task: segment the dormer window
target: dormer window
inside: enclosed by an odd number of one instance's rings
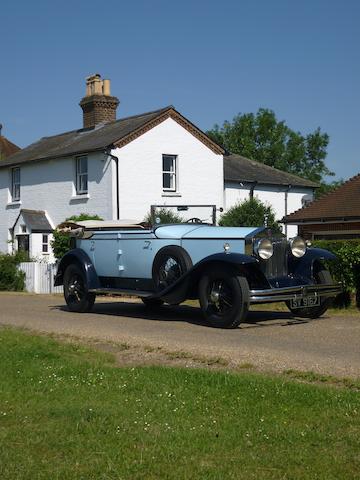
[[[87,156],[81,156],[76,158],[76,194],[79,195],[83,195],[88,193],[88,160]]]
[[[16,167],[11,169],[11,199],[13,202],[16,201],[20,201],[20,167]]]

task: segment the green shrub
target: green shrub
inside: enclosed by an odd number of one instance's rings
[[[70,249],[70,239],[69,235],[64,234],[56,229],[53,233],[53,239],[51,242],[51,244],[55,258],[60,260]],[[81,215],[68,217],[65,221],[71,221],[76,222],[90,220],[104,220],[97,215],[82,213]]]
[[[180,223],[184,222],[184,220],[181,216],[166,208],[160,208],[156,210],[155,211],[155,216],[154,214],[155,219],[159,218],[161,222],[157,222],[155,223],[166,224]],[[154,220],[151,215],[151,212],[149,212],[144,219],[144,222],[150,224],[154,223]]]
[[[20,291],[24,290],[25,284],[25,276],[24,272],[20,271],[18,267],[21,262],[25,260],[23,252],[19,252],[13,255],[7,254],[0,254],[0,291]]]
[[[281,232],[281,228],[275,219],[275,215],[271,207],[261,202],[258,198],[254,197],[239,203],[230,208],[227,212],[222,215],[219,222],[219,225],[228,227],[251,226],[255,227],[264,225],[265,216],[267,216],[267,224],[274,232]]]
[[[353,240],[317,240],[313,241],[313,246],[326,249],[337,255],[339,261],[334,261],[328,262],[329,269],[335,281],[340,282],[344,289],[344,296],[346,299],[347,294],[354,293],[356,294],[356,298],[357,306],[360,307],[360,240],[355,239]]]

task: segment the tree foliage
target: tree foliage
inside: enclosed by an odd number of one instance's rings
[[[222,215],[219,222],[219,225],[228,227],[251,226],[257,227],[265,225],[264,224],[265,215],[267,218],[267,224],[273,231],[278,232],[282,231],[279,225],[276,221],[275,215],[271,207],[261,202],[258,198],[255,197],[239,203],[230,208],[227,212]]]
[[[330,193],[338,188],[342,185],[343,185],[344,181],[345,180],[342,179],[328,183],[321,183],[320,188],[316,189],[315,194],[315,198],[317,199],[329,193]]]
[[[216,126],[206,133],[216,142],[224,147],[227,151],[245,156],[276,168],[302,177],[320,183],[325,175],[335,175],[326,166],[324,161],[326,157],[329,140],[329,136],[318,128],[314,132],[304,135],[289,128],[284,121],[279,121],[272,110],[260,108],[256,114],[251,113],[239,114],[231,122],[225,121],[222,127]]]
[[[54,255],[56,259],[60,259],[64,256],[66,252],[70,250],[70,237],[56,229],[53,233],[53,239],[51,242],[51,246],[53,250]],[[64,221],[71,221],[76,222],[90,220],[104,220],[97,215],[93,214],[82,213],[82,214],[69,217]]]
[[[160,208],[155,210],[155,219],[160,219],[158,220],[160,221],[155,223],[166,224],[180,223],[184,222],[184,220],[181,216],[167,208]],[[151,211],[146,216],[144,220],[145,223],[152,224],[154,220],[151,215]]]

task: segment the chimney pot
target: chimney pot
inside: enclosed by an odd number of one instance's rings
[[[107,96],[109,96],[111,95],[110,90],[110,80],[108,79],[104,79],[103,82],[103,94]]]

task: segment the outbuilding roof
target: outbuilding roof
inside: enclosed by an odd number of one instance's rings
[[[19,219],[21,215],[25,223],[28,228],[34,233],[38,232],[43,233],[52,232],[53,229],[48,220],[45,212],[43,211],[32,210],[26,209],[22,209],[19,214],[15,222],[14,228]]]
[[[219,154],[223,154],[223,149],[214,142],[204,133],[184,117],[171,106],[154,111],[121,119],[110,123],[97,125],[96,127],[75,130],[49,137],[45,137],[25,148],[4,161],[0,162],[0,167],[18,165],[30,162],[82,154],[105,149],[109,147],[116,146],[120,147],[133,140],[166,119],[170,117],[174,119],[215,152]]]
[[[291,223],[295,224],[318,221],[321,222],[331,221],[356,220],[360,219],[360,173],[347,181],[335,190],[314,201],[307,206],[288,215],[283,219],[284,223]]]
[[[289,173],[285,172],[269,166],[257,161],[249,159],[237,154],[231,154],[224,156],[224,180],[230,182],[245,182],[269,185],[276,185],[305,187],[316,188],[320,186],[316,183],[311,181]]]

